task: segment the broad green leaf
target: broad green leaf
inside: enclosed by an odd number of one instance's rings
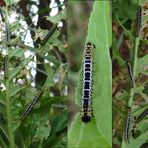
[[[90,123],[86,123],[86,124],[81,121],[80,116],[79,114],[76,115],[69,130],[69,138],[68,140],[69,144],[69,148],[75,148],[73,147],[81,148],[85,147],[85,148],[89,147],[94,148],[103,148],[101,147],[111,148],[112,144],[112,78],[111,61],[110,57],[109,50],[112,40],[111,27],[110,6],[109,1],[95,1],[94,4],[93,10],[90,17],[88,28],[88,32],[86,40],[86,42],[92,42],[96,47],[94,50],[93,58],[94,60],[94,70],[93,81],[94,79],[92,98],[93,98],[92,103],[93,113],[94,117],[92,119]],[[80,74],[78,86],[76,94],[76,104],[80,105],[82,92],[82,78],[81,74]]]

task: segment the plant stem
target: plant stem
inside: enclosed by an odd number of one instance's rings
[[[133,79],[135,79],[136,74],[137,62],[137,56],[139,44],[139,37],[136,37],[135,44],[134,54],[132,68],[133,66],[132,71],[133,75]],[[134,83],[134,88],[130,88],[129,95],[128,105],[127,103],[128,107],[132,108],[134,95],[135,84]],[[121,148],[125,148],[126,144],[124,140],[124,136],[123,135],[122,145],[121,143]]]
[[[135,40],[135,46],[133,59],[132,68],[133,79],[135,80],[136,75],[137,63],[137,56],[139,44],[139,36],[137,36]],[[133,88],[131,87],[129,92],[129,96],[128,105],[127,103],[128,107],[132,108],[134,95],[135,84],[134,82],[134,87]],[[126,147],[126,143],[124,139],[124,135],[123,133],[122,143],[121,144],[121,148],[125,148]],[[139,0],[138,1],[138,5],[140,5],[140,4]]]
[[[121,148],[125,148],[126,146],[126,144],[124,140],[123,141],[124,137],[123,135],[121,146]]]
[[[10,81],[6,80],[6,105],[7,103],[6,107],[7,119],[8,128],[9,138],[10,146],[11,148],[15,148],[14,137],[12,129],[12,125],[11,114],[11,106],[9,94],[9,82]]]
[[[137,62],[137,56],[139,44],[139,37],[136,37],[135,44],[134,54],[132,68],[133,66],[132,71],[133,75],[133,79],[135,79],[136,74]],[[128,108],[129,106],[131,108],[133,104],[134,93],[135,85],[134,83],[134,88],[130,88],[129,94],[129,98],[127,106],[128,104]],[[125,148],[126,146],[126,144],[124,138],[124,133],[123,136],[122,141],[121,148]]]
[[[8,147],[13,148],[15,148],[14,136],[12,128],[12,123],[11,108],[11,103],[9,91],[10,90],[9,86],[10,82],[8,78],[6,78],[6,106],[7,122],[8,130],[9,138],[10,146]],[[7,27],[9,27],[8,17],[8,5],[6,2],[6,16],[5,21],[6,25],[8,25]],[[6,53],[7,57],[9,53],[9,47],[7,46],[7,42],[6,45]],[[9,72],[8,69],[9,67],[8,62],[8,58],[7,61],[7,70],[6,68],[7,72],[7,76]],[[7,32],[6,33],[6,37],[8,34],[9,37],[9,31],[7,35]]]
[[[135,79],[136,75],[137,61],[137,55],[139,44],[139,37],[137,37],[135,41],[135,47],[133,61],[132,68],[133,66],[132,71],[133,75],[133,79]],[[133,103],[134,92],[134,88],[130,88],[129,98],[128,103],[128,107],[132,107]],[[135,88],[135,83],[134,86]]]

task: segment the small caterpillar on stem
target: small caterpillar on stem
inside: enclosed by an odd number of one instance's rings
[[[41,96],[43,92],[44,91],[39,90],[41,91],[38,91],[37,93],[30,103],[25,110],[21,116],[20,120],[23,121],[32,110],[35,105],[36,104],[38,100]]]
[[[136,37],[138,37],[141,29],[141,20],[142,16],[141,18],[142,12],[142,6],[138,6],[137,17],[137,26]]]
[[[131,128],[131,109],[129,106],[128,109],[127,114],[126,123],[124,135],[125,142],[129,143],[130,142]]]
[[[52,34],[53,34],[57,26],[57,24],[54,24],[51,28],[47,34],[41,42],[41,45],[44,45]]]
[[[0,13],[2,20],[3,23],[5,21],[4,16],[0,5]]]
[[[8,55],[5,55],[3,59],[3,64],[4,74],[4,78],[7,79],[8,77]]]
[[[5,25],[5,34],[6,38],[5,36],[6,40],[6,44],[9,48],[10,46],[10,35],[9,24],[7,22]]]
[[[133,77],[132,70],[131,66],[129,62],[126,62],[127,67],[130,79],[131,83],[131,87],[134,88],[135,82]]]
[[[135,120],[134,124],[135,123],[132,129],[132,136],[135,137],[135,134],[137,130],[139,124],[147,115],[148,117],[148,108],[144,110],[141,114],[142,115],[138,115],[140,116]]]

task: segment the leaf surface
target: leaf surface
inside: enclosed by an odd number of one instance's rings
[[[112,78],[111,61],[109,51],[110,45],[111,47],[112,38],[111,25],[110,8],[109,1],[95,1],[94,4],[93,10],[91,14],[88,27],[88,31],[86,39],[86,43],[88,42],[92,42],[96,47],[93,52],[94,67],[94,71],[93,80],[94,80],[92,98],[93,117],[90,123],[86,123],[86,124],[81,121],[80,116],[79,114],[76,115],[74,120],[73,121],[69,131],[69,148],[81,148],[85,147],[85,148],[89,147],[94,148],[100,148],[104,147],[106,148],[110,148],[112,144]],[[82,91],[82,74],[80,74],[77,91],[76,94],[76,103],[80,106]]]

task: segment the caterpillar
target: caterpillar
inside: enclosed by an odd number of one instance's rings
[[[10,38],[9,29],[9,25],[7,21],[6,23],[6,21],[3,14],[1,7],[0,5],[0,13],[2,20],[2,22],[5,22],[5,32],[6,44],[9,48],[10,44],[9,43]]]
[[[4,78],[7,79],[8,75],[8,55],[5,55],[3,59],[3,64],[4,74]]]
[[[7,22],[5,25],[5,34],[6,38],[5,36],[6,40],[6,44],[9,48],[10,44],[9,42],[10,40],[10,36],[9,32],[10,34],[9,25]]]
[[[54,24],[51,28],[47,34],[41,42],[41,45],[44,45],[49,38],[53,33],[57,26],[57,24]]]
[[[82,93],[81,108],[82,106],[81,111],[81,120],[85,123],[90,122],[93,115],[92,112],[92,89],[93,77],[92,79],[93,75],[93,62],[92,58],[93,54],[93,50],[95,47],[95,45],[90,42],[88,42],[85,47],[83,55],[84,55],[83,62],[83,68],[82,72],[83,74],[82,89]]]
[[[2,20],[2,22],[4,22],[4,18],[3,13],[0,5],[0,13]]]
[[[131,131],[131,109],[129,106],[128,109],[127,114],[126,123],[124,135],[125,142],[129,143],[130,139]]]
[[[131,66],[129,62],[126,62],[127,67],[130,79],[131,83],[131,87],[134,88],[134,84],[135,84],[132,72],[132,70]]]
[[[148,108],[144,110],[142,114],[138,117],[136,121],[139,123],[140,122],[148,115]]]
[[[148,117],[148,108],[144,110],[141,114],[135,121],[135,123],[132,129],[132,136],[135,137],[135,134],[139,124],[147,115]]]
[[[9,25],[7,21],[6,23],[4,16],[2,12],[1,5],[0,7],[0,13],[2,20],[2,22],[5,22],[5,34],[6,44],[9,48],[10,44],[9,45],[10,38],[9,29]]]
[[[43,92],[42,90],[38,91],[37,93],[30,103],[25,110],[21,116],[20,120],[23,121],[26,117],[32,110],[34,106],[37,102],[38,100],[41,96]]]
[[[137,26],[136,37],[138,37],[140,32],[141,26],[141,21],[142,7],[140,6],[138,6],[137,17]]]

